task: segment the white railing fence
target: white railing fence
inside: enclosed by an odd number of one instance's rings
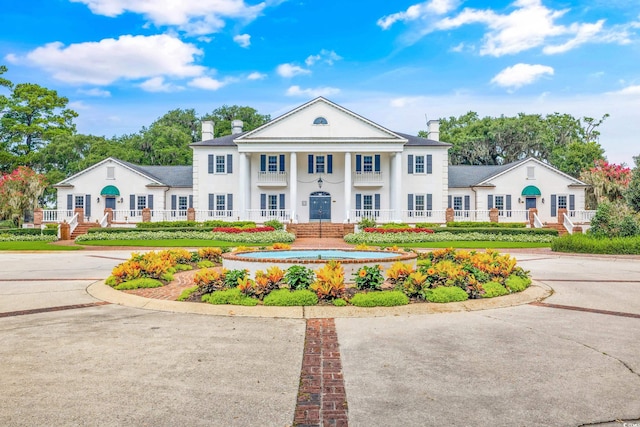
[[[575,225],[572,222],[567,214],[564,214],[563,223],[564,228],[566,229],[569,234],[573,234]]]
[[[101,228],[109,227],[107,226],[109,225],[108,220],[109,215],[108,213],[104,213],[106,214],[99,220],[99,224]]]
[[[534,215],[534,228],[543,228],[543,224],[541,220],[539,218],[535,212]]]
[[[74,215],[74,210],[43,210],[43,222],[48,223],[60,223],[65,220],[69,221]]]
[[[572,211],[568,211],[568,215],[577,223],[590,223],[594,216],[595,216],[596,212],[595,210],[574,210]]]
[[[74,231],[78,225],[79,221],[79,216],[76,212],[69,223],[69,227],[70,225],[69,231],[70,235],[73,234]]]
[[[270,220],[274,219],[278,220],[282,222],[290,220],[291,216],[291,211],[287,209],[251,209],[246,211],[247,213],[247,220],[252,221],[259,223]]]
[[[239,211],[235,210],[209,210],[203,211],[197,210],[199,211],[195,211],[195,221],[201,222],[218,219],[228,221],[235,221],[240,219]]]
[[[379,183],[383,183],[383,177],[382,172],[375,172],[354,172],[352,179],[353,184],[357,185],[358,184]]]
[[[356,209],[350,211],[350,218],[356,223],[363,219],[373,219],[378,223],[382,223],[395,222],[401,220],[395,218],[395,211],[390,209]]]
[[[281,184],[286,185],[288,181],[288,174],[285,172],[258,172],[258,181],[257,179],[258,184]]]
[[[442,210],[402,210],[402,222],[409,223],[427,222],[428,223],[444,223],[446,218],[446,211]]]

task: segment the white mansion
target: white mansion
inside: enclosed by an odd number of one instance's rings
[[[202,141],[193,144],[193,166],[139,166],[113,158],[108,158],[56,184],[58,211],[48,213],[59,220],[73,215],[74,208],[83,208],[88,221],[103,223],[106,208],[112,209],[114,222],[137,222],[142,220],[142,211],[148,207],[151,221],[186,219],[187,211],[195,212],[196,220],[218,219],[263,221],[276,218],[284,222],[304,223],[318,221],[337,223],[354,223],[365,217],[375,218],[377,222],[444,223],[446,208],[454,208],[456,220],[489,221],[489,209],[498,209],[499,221],[526,222],[529,208],[537,208],[540,222],[557,222],[558,209],[565,208],[575,217],[584,210],[585,184],[533,158],[498,166],[449,166],[448,161],[449,144],[439,141],[438,121],[429,121],[429,140],[392,131],[320,96],[252,131],[242,132],[242,121],[233,121],[233,134],[213,139],[213,122],[203,122]]]

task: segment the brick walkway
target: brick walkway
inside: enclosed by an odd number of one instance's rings
[[[156,288],[150,288],[127,290],[121,292],[123,292],[143,297],[164,300],[171,300],[173,301],[177,299],[185,289],[193,286],[193,278],[196,272],[197,271],[182,271],[174,274],[174,281],[164,286]]]

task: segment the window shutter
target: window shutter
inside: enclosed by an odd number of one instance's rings
[[[92,195],[89,194],[85,195],[85,213],[84,211],[85,217],[90,217],[91,215],[91,196]]]
[[[266,172],[266,156],[265,154],[261,154],[260,157],[260,172]]]
[[[429,211],[433,210],[432,209],[432,194],[427,194],[426,197],[426,209]]]
[[[279,171],[281,172],[285,172],[285,156],[284,154],[280,154],[279,159]]]
[[[448,208],[452,208],[452,197],[450,194],[448,197]]]
[[[226,210],[231,211],[233,210],[233,194],[229,193],[228,195],[227,193],[226,206]]]
[[[176,210],[177,208],[177,197],[176,195],[172,195],[171,198],[171,210]]]
[[[569,209],[570,211],[574,211],[575,209],[575,195],[571,194],[573,195],[569,195]]]
[[[152,211],[154,208],[154,196],[152,195],[148,195],[147,200],[147,205]]]
[[[362,168],[362,156],[359,154],[357,154],[356,157],[356,172],[361,172]]]
[[[428,174],[432,174],[432,155],[427,155],[426,158],[426,173]]]
[[[414,168],[413,170],[414,160],[414,156],[412,155],[408,155],[408,172],[409,174],[413,174]]]
[[[552,217],[556,217],[557,215],[557,195],[553,194],[551,196],[551,215]]]
[[[380,172],[380,155],[378,154],[377,153],[374,157],[374,171],[376,172]]]
[[[314,156],[311,154],[309,154],[308,157],[308,172],[309,174],[313,174],[314,172]]]
[[[188,206],[189,208],[193,208],[193,195],[189,195],[188,202]]]
[[[214,172],[214,156],[213,154],[209,154],[208,157],[208,172],[209,174],[213,174]]]
[[[280,194],[279,195],[279,207],[281,210],[285,209],[285,195],[286,194],[282,193]]]
[[[73,196],[72,194],[68,194],[67,197],[67,210],[73,210]]]
[[[465,211],[469,211],[470,209],[470,197],[469,195],[465,195],[464,198],[464,209]]]
[[[267,201],[267,196],[265,193],[261,193],[260,196],[260,208],[261,210],[265,210],[266,209]]]
[[[233,155],[231,154],[227,154],[226,159],[227,163],[226,168],[226,173],[229,174],[233,173]]]
[[[408,194],[408,210],[412,211],[414,208],[414,195],[412,194]]]
[[[358,210],[362,209],[362,195],[360,194],[356,194],[355,196],[355,200],[356,210]]]
[[[209,211],[213,211],[214,209],[214,194],[209,193],[208,196],[208,207]]]
[[[332,162],[333,156],[332,154],[328,154],[327,157],[327,172],[328,174],[332,174]]]
[[[380,208],[380,195],[381,194],[377,193],[375,194],[374,195],[374,209],[379,210]]]
[[[511,204],[512,200],[511,195],[506,195],[506,209],[507,211],[511,211],[512,207]]]
[[[488,195],[488,200],[487,205],[488,209],[492,209],[493,207],[493,195]]]
[[[136,208],[135,199],[135,195],[131,194],[130,197],[130,210],[135,210]]]

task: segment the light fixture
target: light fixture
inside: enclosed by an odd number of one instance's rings
[[[96,202],[97,203],[99,204],[100,202],[100,197],[97,197]]]
[[[323,183],[323,181],[321,177],[319,177],[317,181],[318,186],[321,190]]]
[[[124,200],[122,196],[119,201],[119,203],[123,203]]]
[[[521,203],[519,204],[523,203],[522,199],[520,198],[518,198],[518,203]]]
[[[543,197],[541,200],[542,204],[546,203],[545,202],[545,200]]]

